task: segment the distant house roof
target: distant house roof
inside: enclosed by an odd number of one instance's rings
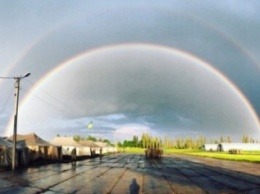
[[[34,133],[30,133],[30,134],[23,135],[17,134],[17,141],[25,140],[26,145],[31,146],[37,146],[35,145],[42,146],[50,146],[52,145],[48,142],[44,140]],[[11,140],[13,140],[13,136],[12,136],[8,138]]]
[[[84,147],[81,145],[72,138],[74,137],[56,137],[49,142],[53,144],[55,144],[53,145],[64,146],[69,146],[80,147]]]
[[[101,147],[94,142],[90,140],[80,140],[78,143],[83,146],[91,147],[96,148],[98,148]]]

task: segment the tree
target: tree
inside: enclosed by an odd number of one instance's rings
[[[227,143],[231,143],[231,139],[229,135],[227,138]]]
[[[182,147],[181,143],[181,139],[180,138],[176,138],[175,142],[177,142],[175,144],[177,149],[181,149]]]
[[[255,143],[254,139],[252,138],[250,138],[250,143]]]
[[[194,146],[192,138],[188,137],[190,138],[186,138],[185,142],[183,147],[187,149],[187,148],[190,149],[194,148]]]
[[[73,138],[74,140],[78,142],[78,141],[83,140],[90,140],[95,142],[96,141],[97,141],[95,137],[88,135],[90,136],[86,137],[78,135],[74,135]]]
[[[224,143],[224,139],[222,135],[220,138],[220,143]]]
[[[135,146],[136,147],[137,147],[139,142],[138,141],[138,136],[133,136],[133,143]]]
[[[243,135],[242,142],[243,143],[249,143],[249,139],[248,135]]]
[[[194,148],[198,149],[202,147],[202,145],[204,145],[207,141],[205,137],[201,136],[199,136],[198,138],[197,136],[196,142]],[[212,139],[211,141],[213,141]]]
[[[103,142],[109,144],[107,145],[111,145],[111,143],[108,139],[104,139]]]
[[[80,135],[74,135],[73,138],[75,141],[79,142],[81,139]]]
[[[96,142],[98,140],[93,136],[89,135],[86,139],[86,140],[90,140]]]
[[[151,141],[152,137],[147,133],[143,133],[141,139],[141,144],[143,148],[147,148],[152,146],[151,142],[152,140]]]
[[[120,142],[118,142],[117,145],[119,147],[123,147],[123,144]]]
[[[165,148],[169,148],[169,141],[167,136],[165,134],[164,138],[163,147]]]
[[[145,141],[146,137],[144,132],[141,137],[141,141],[140,146],[141,144],[142,148],[146,148],[146,139]]]

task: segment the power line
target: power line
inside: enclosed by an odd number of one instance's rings
[[[51,99],[56,103],[54,105],[54,103],[47,100],[34,94],[32,94],[30,95],[34,97],[43,103],[59,111],[70,113],[76,113],[76,109],[79,110],[77,107],[73,107],[68,104],[63,103],[61,100],[55,97],[46,91],[41,88],[37,88],[38,92],[39,91]],[[32,81],[26,80],[31,86],[36,85]],[[86,126],[86,123],[79,121],[82,125]],[[56,104],[58,104],[62,106],[62,107],[57,106]],[[29,92],[29,91],[28,87],[26,90]]]
[[[44,90],[40,88],[37,88],[37,90],[38,90],[52,99],[58,103],[63,106],[65,106],[65,104],[61,102],[61,100],[57,98],[52,95],[51,95],[47,92]],[[33,81],[26,80],[31,86],[35,85],[35,83],[31,82]]]
[[[0,114],[3,112],[6,107],[7,103],[9,102],[10,98],[11,95],[13,90],[11,89],[9,93],[8,97],[5,102],[3,107],[2,108],[0,112]]]
[[[34,94],[31,94],[31,96],[35,97],[37,99],[47,105],[51,107],[60,111],[64,111],[65,109],[59,107],[50,102],[49,102],[46,100],[45,100],[38,96]],[[31,91],[27,88],[24,89],[28,92]],[[62,106],[64,106],[63,104]]]

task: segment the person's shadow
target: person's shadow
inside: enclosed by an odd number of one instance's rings
[[[132,182],[129,187],[130,193],[131,194],[139,194],[140,187],[137,183],[136,178],[134,178],[133,177]]]

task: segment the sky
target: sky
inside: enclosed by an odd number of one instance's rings
[[[241,141],[244,134],[260,141],[259,117],[260,113],[260,58],[259,54],[260,50],[260,13],[256,10],[260,3],[256,0],[202,1],[175,0],[167,1],[136,0],[126,1],[48,1],[15,1],[1,0],[0,5],[0,77],[22,76],[29,72],[30,76],[21,80],[18,122],[18,134],[35,133],[47,140],[54,138],[57,134],[69,136],[77,135],[86,136],[90,135],[115,141],[130,139],[135,135],[140,137],[144,132],[164,138],[193,137],[205,136],[209,139],[230,136],[233,141]],[[14,79],[4,79],[0,78],[0,136],[8,136],[13,134],[14,90]],[[90,130],[86,126],[91,120],[95,126]]]

